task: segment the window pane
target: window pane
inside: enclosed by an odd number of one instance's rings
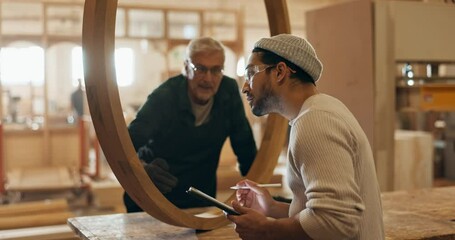
[[[78,85],[78,79],[80,79],[84,80],[83,64],[82,53],[82,48],[80,47],[74,47],[72,51],[72,83],[73,87],[79,86]],[[86,82],[82,81],[82,84],[85,85],[85,83]]]
[[[120,48],[115,50],[115,57],[116,73],[118,86],[128,86],[132,84],[133,83],[134,75],[134,57],[132,49],[128,48]]]
[[[48,18],[47,21],[47,30],[49,34],[56,35],[80,35],[82,32],[82,30],[83,6],[49,6],[47,9]]]
[[[204,35],[212,36],[214,38],[218,40],[224,40],[235,41],[237,38],[237,23],[236,14],[233,12],[205,12],[204,15]]]
[[[121,37],[125,36],[125,10],[120,8],[117,9],[116,18],[115,34],[117,37]]]
[[[192,39],[198,37],[200,34],[200,14],[193,12],[182,12],[172,11],[168,13],[169,30],[168,28],[170,38],[183,39]]]
[[[17,48],[12,47],[2,48],[0,52],[0,72],[3,85],[23,85],[30,84],[37,86],[43,85],[44,81],[44,52],[42,48],[37,46],[33,46],[29,47]]]
[[[128,86],[132,84],[134,80],[134,54],[132,48],[119,48],[115,50],[115,63],[117,82],[118,86],[122,87],[124,86]],[[74,47],[72,55],[72,78],[73,86],[79,85],[77,79],[84,79],[83,71],[82,48],[80,47]]]
[[[146,10],[129,10],[129,35],[133,37],[145,37],[160,38],[164,37],[164,15],[162,11]]]
[[[38,3],[31,3],[9,2],[5,2],[1,4],[1,14],[0,12],[2,26],[1,27],[2,34],[42,34],[43,32],[42,4]]]

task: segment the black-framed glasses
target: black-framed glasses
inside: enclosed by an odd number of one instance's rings
[[[245,81],[251,88],[252,79],[256,74],[264,71],[270,68],[272,68],[276,66],[277,65],[270,65],[263,64],[259,65],[253,65],[246,67],[244,75]]]
[[[224,70],[222,67],[217,66],[210,68],[200,65],[196,65],[191,62],[188,62],[191,69],[194,71],[195,75],[199,75],[201,76],[206,75],[210,70],[211,75],[217,76],[221,76],[223,74]]]

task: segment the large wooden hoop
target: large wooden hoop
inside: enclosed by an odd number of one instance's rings
[[[86,0],[84,8],[82,45],[84,53],[84,69],[87,97],[91,115],[98,139],[111,168],[122,186],[144,211],[156,218],[169,224],[203,230],[208,230],[220,227],[229,223],[220,211],[210,212],[198,215],[191,215],[177,208],[164,197],[150,180],[140,163],[128,134],[122,111],[116,80],[114,64],[115,32],[115,22],[117,6],[117,0]],[[271,177],[286,138],[287,126],[285,119],[277,115],[271,114],[268,118],[266,130],[253,166],[246,177],[259,182],[267,182]],[[290,32],[290,27],[287,9],[286,0],[265,0],[271,35]],[[234,197],[231,196],[228,201]]]

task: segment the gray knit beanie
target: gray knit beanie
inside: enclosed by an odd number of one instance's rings
[[[299,67],[311,76],[316,83],[321,75],[323,66],[318,58],[314,49],[310,43],[306,40],[302,38],[289,34],[281,34],[267,38],[263,38],[256,42],[254,46],[260,48],[270,51],[284,58],[293,63]]]

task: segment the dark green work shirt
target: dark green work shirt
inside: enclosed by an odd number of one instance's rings
[[[238,86],[234,79],[224,76],[217,93],[214,97],[214,102],[207,122],[199,126],[195,126],[195,117],[192,112],[190,101],[187,91],[187,80],[182,74],[168,80],[153,91],[139,111],[135,119],[129,126],[129,132],[136,151],[145,144],[151,149],[155,156],[165,159],[169,164],[171,173],[178,178],[178,184],[166,197],[177,206],[183,208],[205,206],[203,202],[189,195],[185,192],[191,185],[212,196],[216,195],[216,170],[218,166],[221,150],[225,141],[229,136],[235,154],[237,155],[240,171],[243,176],[247,173],[256,155],[256,147],[250,126],[246,117],[240,95]]]

